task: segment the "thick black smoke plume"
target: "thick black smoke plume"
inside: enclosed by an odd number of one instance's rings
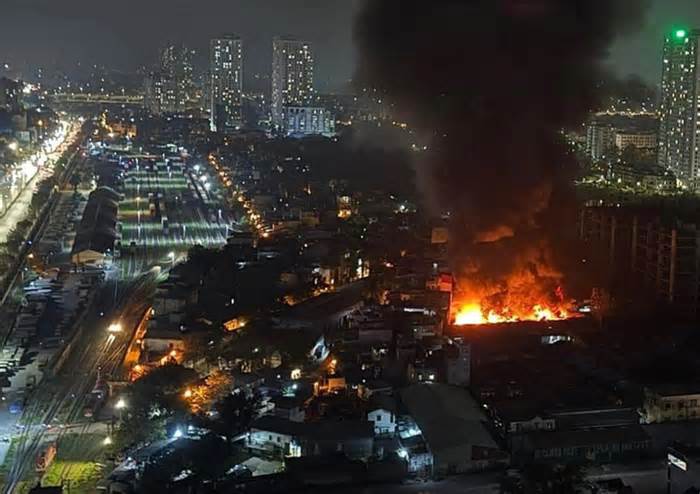
[[[357,83],[382,90],[413,129],[432,137],[432,148],[425,154],[429,200],[441,210],[452,213],[451,251],[460,269],[469,271],[472,283],[503,284],[503,280],[519,272],[533,278],[559,279],[556,263],[551,259],[553,243],[565,228],[571,229],[569,180],[574,164],[564,140],[564,130],[581,124],[590,110],[596,107],[600,96],[597,86],[605,77],[604,63],[611,43],[621,34],[632,29],[641,21],[643,0],[368,0],[356,21],[355,36],[360,55]]]

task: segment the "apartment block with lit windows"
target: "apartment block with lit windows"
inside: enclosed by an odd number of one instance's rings
[[[677,29],[665,37],[663,52],[658,160],[660,165],[673,171],[680,181],[690,187],[697,187],[700,175],[700,128],[698,124],[700,109],[698,74],[698,40],[700,36],[700,30]]]
[[[242,120],[242,109],[241,111],[243,89],[242,80],[242,65],[243,53],[242,41],[238,36],[228,35],[210,40],[210,115],[211,131],[226,132],[240,128]]]
[[[276,37],[273,41],[273,48],[271,102],[271,113],[273,126],[278,129],[284,129],[286,119],[287,107],[310,107],[314,97],[314,60],[313,51],[310,43],[290,38]]]

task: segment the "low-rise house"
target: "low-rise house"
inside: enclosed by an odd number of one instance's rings
[[[176,330],[157,329],[151,328],[146,333],[141,343],[141,354],[140,361],[144,363],[156,362],[160,362],[161,365],[169,361],[177,362],[181,359],[185,349],[184,341],[180,332]]]
[[[460,338],[455,338],[452,344],[445,347],[445,377],[448,384],[463,386],[469,386],[471,379],[471,346]]]
[[[176,330],[152,329],[147,331],[142,341],[142,348],[144,351],[158,353],[168,353],[173,350],[180,352],[184,351],[185,345],[181,333]]]
[[[254,421],[246,439],[246,444],[249,448],[283,456],[301,456],[302,453],[299,440],[305,433],[307,429],[306,424],[271,415],[265,415]]]
[[[696,386],[666,385],[645,388],[645,393],[644,402],[640,411],[641,423],[647,424],[690,420],[694,420],[700,418],[700,387]]]
[[[175,283],[167,282],[160,285],[157,290],[153,305],[153,311],[156,316],[176,312],[183,312],[188,305],[197,303],[198,295],[198,291],[182,283]]]
[[[326,394],[336,393],[347,390],[347,383],[345,377],[336,375],[334,376],[325,376],[320,378],[314,385],[314,395],[318,396]]]
[[[366,459],[372,456],[374,444],[374,431],[371,422],[355,420],[323,420],[312,423],[296,422],[267,414],[253,422],[246,443],[249,448],[285,456],[307,456],[330,455],[340,453],[351,459]]]
[[[357,393],[359,398],[365,400],[369,400],[378,395],[388,395],[393,393],[393,387],[387,382],[380,380],[368,380],[365,382],[358,384]]]
[[[438,367],[428,362],[418,359],[417,359],[407,368],[408,378],[410,382],[417,383],[432,383],[438,381],[439,377]]]
[[[436,315],[429,315],[422,312],[415,313],[409,313],[409,325],[414,338],[419,339],[426,337],[437,336],[442,334],[443,330],[443,322],[441,318]]]
[[[367,413],[367,421],[374,423],[374,434],[377,436],[390,435],[394,435],[396,431],[396,414],[391,410],[381,407],[373,408]]]
[[[271,413],[275,416],[296,422],[304,422],[305,418],[304,399],[296,396],[277,396],[270,399],[274,407]]]
[[[305,455],[330,455],[334,453],[342,453],[350,459],[367,459],[372,456],[374,444],[374,428],[370,422],[358,420],[336,420],[328,419],[307,424],[307,430],[305,435],[302,439],[302,450]]]
[[[518,434],[536,431],[551,431],[556,429],[556,423],[555,419],[542,411],[538,403],[533,403],[525,401],[506,401],[488,404],[488,409],[495,425],[503,437],[508,437],[514,434]]]
[[[434,457],[427,444],[421,434],[400,439],[400,448],[397,453],[407,461],[407,468],[410,475],[427,478],[432,476],[434,464]]]

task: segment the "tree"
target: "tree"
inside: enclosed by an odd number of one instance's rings
[[[230,451],[233,441],[236,436],[248,429],[254,417],[259,401],[259,397],[255,395],[250,396],[241,390],[237,390],[228,395],[215,406],[215,409],[218,413],[215,419],[210,422],[209,427],[214,431],[224,436]]]
[[[213,482],[223,477],[231,465],[229,459],[226,443],[220,438],[213,434],[208,434],[198,440],[189,441],[184,445],[166,452],[160,456],[149,461],[143,471],[137,491],[145,493],[160,492],[169,492],[175,478],[182,472],[188,472],[188,478],[183,481],[189,487],[188,492],[196,493],[205,482]]]
[[[30,207],[34,217],[38,216],[43,207],[49,199],[53,190],[56,185],[56,181],[52,176],[43,180],[38,184],[36,192],[32,196]]]
[[[135,445],[149,443],[166,438],[165,419],[149,419],[145,413],[141,413],[128,411],[123,417],[113,437],[113,447],[115,451],[120,451]]]
[[[7,250],[10,255],[14,255],[18,254],[25,240],[25,234],[19,230],[18,231],[17,225],[9,232],[6,243]]]
[[[70,178],[70,183],[73,188],[73,192],[77,193],[79,184],[80,184],[82,179],[80,174],[78,173],[74,173]]]
[[[115,436],[115,448],[120,449],[135,444],[161,439],[165,437],[165,428],[167,420],[176,417],[182,417],[188,413],[187,404],[182,395],[185,388],[197,379],[197,375],[193,370],[177,365],[167,365],[155,369],[129,386],[128,391],[128,407],[123,415],[119,428]]]
[[[24,219],[16,224],[16,228],[21,231],[25,232],[25,233],[29,231],[33,224],[31,220],[27,219]]]
[[[192,367],[196,368],[196,365],[203,359],[208,363],[212,357],[210,350],[211,347],[209,342],[221,339],[219,333],[212,334],[210,331],[192,331],[184,334],[183,336],[183,340],[185,348],[185,362],[192,362]]]
[[[170,453],[156,460],[147,463],[141,476],[137,490],[137,492],[148,494],[156,492],[167,492],[174,477],[180,473],[183,469],[184,465],[180,456]]]
[[[192,479],[195,485],[199,485],[202,481],[214,481],[224,476],[230,466],[227,443],[215,434],[207,434],[199,440],[194,442],[187,452],[187,457],[186,461],[187,465],[192,472]]]
[[[192,389],[191,397],[189,399],[190,408],[193,413],[201,413],[211,408],[212,404],[216,403],[229,394],[232,386],[232,377],[227,373],[217,369],[206,377],[203,384],[198,385]]]
[[[197,374],[192,370],[179,365],[166,365],[155,369],[133,383],[130,388],[131,400],[134,410],[144,410],[148,411],[157,408],[169,414],[186,410],[186,405],[182,398],[182,392],[188,385],[197,380]]]
[[[6,252],[0,252],[0,270],[5,270],[9,268],[15,261],[16,263],[16,257]]]
[[[208,249],[200,245],[195,245],[188,250],[187,267],[192,269],[195,275],[200,279],[206,276],[216,264],[218,257],[218,250]]]

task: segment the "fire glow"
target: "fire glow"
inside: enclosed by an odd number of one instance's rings
[[[537,304],[533,306],[531,312],[519,313],[514,313],[505,308],[501,314],[493,310],[484,310],[478,302],[468,303],[460,307],[455,317],[455,325],[459,326],[472,325],[493,324],[526,321],[549,321],[569,319],[573,316],[569,311],[561,308],[548,308]]]
[[[561,290],[557,289],[552,301],[544,302],[537,302],[533,303],[526,300],[513,301],[513,304],[489,304],[487,300],[458,302],[458,309],[455,316],[454,324],[458,326],[508,323],[527,321],[555,321],[569,319],[580,315],[571,309],[572,304],[565,301]]]

